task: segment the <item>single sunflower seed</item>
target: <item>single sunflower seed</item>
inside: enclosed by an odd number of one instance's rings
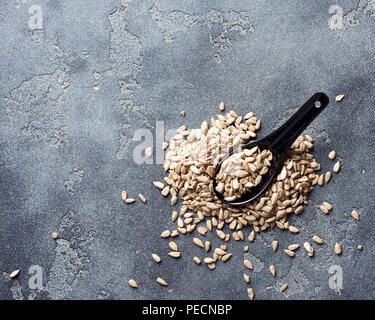
[[[153,260],[157,263],[161,262],[161,260],[160,256],[156,254],[152,254],[152,256]]]
[[[20,272],[20,270],[13,270],[15,271],[11,272],[9,276],[11,277],[9,278],[13,278],[17,277],[17,276]]]
[[[340,244],[338,243],[336,243],[334,247],[334,252],[338,255],[340,255],[342,252],[342,248]]]
[[[133,279],[130,279],[128,283],[129,283],[130,286],[134,288],[138,288],[137,282]]]
[[[160,277],[158,277],[156,281],[160,284],[164,286],[168,286],[167,282],[162,278]]]
[[[247,259],[246,258],[243,262],[245,267],[249,269],[249,270],[253,270],[253,265],[251,261]]]
[[[277,276],[276,275],[276,270],[274,265],[270,265],[269,269],[271,274],[272,274],[273,277]]]
[[[285,285],[282,285],[281,289],[280,287],[280,292],[284,292],[288,287],[288,284],[283,284]]]
[[[355,220],[359,220],[360,217],[358,212],[355,210],[354,209],[351,213],[351,215]]]

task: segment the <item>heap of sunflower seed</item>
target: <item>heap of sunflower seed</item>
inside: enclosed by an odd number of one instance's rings
[[[215,196],[213,188],[213,176],[216,165],[230,152],[236,148],[241,152],[240,145],[256,137],[256,132],[260,127],[260,121],[251,112],[243,117],[237,115],[233,110],[225,115],[218,115],[217,119],[211,118],[211,128],[205,120],[199,129],[187,130],[186,126],[181,126],[169,143],[169,147],[164,164],[164,168],[168,175],[163,181],[154,182],[155,187],[161,189],[164,196],[171,194],[171,204],[175,205],[179,197],[182,201],[177,228],[170,233],[175,236],[181,233],[192,232],[201,222],[205,221],[207,229],[211,231],[214,226],[219,230],[223,228],[224,224],[229,224],[229,228],[238,232],[245,226],[252,226],[255,232],[276,226],[282,229],[288,229],[292,232],[299,232],[287,222],[287,215],[291,213],[300,214],[303,210],[303,205],[307,203],[307,194],[318,181],[319,177],[314,171],[320,170],[320,166],[309,151],[313,146],[313,141],[310,136],[300,137],[293,143],[285,160],[281,171],[266,192],[257,200],[247,205],[240,207],[229,206],[223,203]],[[230,239],[230,235],[217,232],[220,238],[227,241]],[[264,153],[264,158],[269,160],[271,155]]]
[[[263,176],[268,172],[268,168],[271,166],[272,154],[268,149],[262,150],[256,146],[250,149],[245,149],[241,152],[235,153],[225,160],[223,162],[219,172],[216,177],[217,187],[216,185],[216,190],[224,195],[224,199],[228,201],[232,201],[238,198],[247,191],[256,186],[261,182]]]

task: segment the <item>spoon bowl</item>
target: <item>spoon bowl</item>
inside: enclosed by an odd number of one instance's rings
[[[216,177],[219,172],[224,161],[233,155],[236,151],[234,150],[230,153],[216,166],[213,179],[213,188],[216,195],[221,201],[229,205],[238,206],[252,202],[264,193],[268,188],[281,169],[285,159],[291,146],[298,137],[325,108],[329,103],[329,97],[324,93],[320,92],[315,94],[286,122],[279,128],[267,136],[259,140],[253,141],[241,146],[242,149],[250,149],[256,146],[261,150],[268,149],[272,154],[272,161],[267,173],[263,175],[260,183],[241,195],[241,197],[231,201],[225,200],[224,195],[216,190],[217,182]]]

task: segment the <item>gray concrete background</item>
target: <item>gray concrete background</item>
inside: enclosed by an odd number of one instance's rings
[[[309,204],[301,215],[290,219],[301,231],[297,236],[276,229],[259,234],[248,255],[256,266],[250,280],[257,299],[375,299],[374,242],[374,147],[374,69],[375,1],[258,1],[186,1],[155,0],[61,1],[5,0],[0,6],[0,299],[247,299],[247,286],[243,280],[243,243],[228,243],[233,258],[226,264],[220,263],[213,272],[192,262],[193,255],[202,256],[200,249],[191,244],[192,234],[175,239],[181,248],[182,258],[176,261],[167,256],[168,244],[159,235],[161,231],[172,226],[170,219],[172,207],[152,186],[152,181],[164,177],[161,164],[136,165],[131,157],[136,143],[131,140],[135,129],[147,128],[155,135],[155,121],[164,121],[166,130],[185,124],[191,129],[217,113],[220,100],[241,114],[253,111],[262,121],[261,137],[276,128],[316,91],[325,91],[333,101],[307,131],[316,139],[314,154],[324,170],[331,170],[333,163],[327,157],[329,150],[336,149],[343,168],[326,187],[313,189]],[[301,249],[291,260],[280,249],[274,254],[270,248],[271,241],[277,238],[282,249],[291,243],[302,243],[316,233],[326,241],[324,245],[315,248],[316,255],[309,259]],[[39,4],[43,10],[43,29],[31,30],[28,26],[29,6]],[[28,285],[30,265],[43,267],[43,289],[33,291]],[[330,289],[328,269],[334,265],[342,267],[343,288],[340,292]],[[134,197],[141,191],[149,200],[148,204],[124,205],[119,195],[124,188]],[[344,24],[333,32],[328,25],[331,5],[340,5]],[[324,199],[335,206],[330,215],[323,215],[318,208]],[[332,247],[337,240],[343,244],[343,256],[334,255]],[[154,280],[161,275],[169,282],[168,288],[160,287]],[[156,251],[164,258],[159,266],[149,256]],[[362,215],[358,222],[349,217],[353,207]],[[131,277],[139,282],[139,290],[130,288],[127,283]],[[277,266],[277,277],[273,279],[268,270],[270,263]],[[22,270],[16,280],[9,279],[9,273],[15,269]],[[341,103],[333,102],[337,93],[346,95]],[[284,282],[290,287],[282,294],[277,291]],[[52,231],[57,231],[61,238],[55,242],[51,237]],[[219,239],[208,233],[207,238],[217,245]],[[362,253],[355,248],[358,244],[365,246]],[[180,116],[180,110],[185,110],[186,118]]]

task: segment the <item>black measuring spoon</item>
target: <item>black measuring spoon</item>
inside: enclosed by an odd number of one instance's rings
[[[217,183],[216,180],[216,175],[219,173],[222,163],[237,151],[233,151],[226,156],[216,167],[213,179],[213,185],[216,196],[224,203],[235,206],[243,205],[256,199],[267,190],[274,178],[282,168],[284,160],[292,144],[310,124],[325,108],[329,103],[329,97],[324,93],[320,92],[315,94],[285,123],[279,128],[264,138],[256,141],[251,142],[240,147],[243,149],[250,149],[257,146],[262,150],[267,149],[272,152],[273,157],[268,172],[262,176],[262,180],[257,186],[253,187],[239,198],[232,201],[228,201],[224,199],[224,195],[216,190]]]

